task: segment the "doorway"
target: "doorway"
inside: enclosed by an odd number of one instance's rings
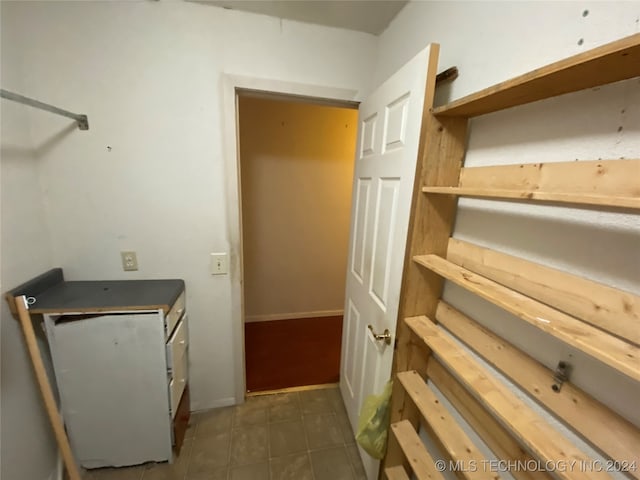
[[[338,382],[339,376],[345,282],[358,112],[355,103],[328,104],[315,99],[241,90],[237,98],[239,171],[241,208],[246,388],[249,393]]]

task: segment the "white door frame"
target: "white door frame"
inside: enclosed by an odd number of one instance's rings
[[[355,90],[326,86],[306,84],[277,80],[228,74],[223,74],[222,88],[224,161],[226,186],[227,222],[229,253],[229,270],[231,289],[231,314],[233,337],[235,397],[236,405],[244,402],[246,387],[244,339],[244,309],[243,280],[241,197],[240,182],[240,161],[238,151],[239,140],[238,135],[237,98],[239,90],[261,91],[266,93],[299,96],[329,104],[345,103],[358,101],[361,93]]]

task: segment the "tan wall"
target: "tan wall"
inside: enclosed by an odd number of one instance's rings
[[[260,98],[241,97],[239,102],[245,313],[247,321],[343,310],[352,183],[357,125],[357,110],[339,108]]]

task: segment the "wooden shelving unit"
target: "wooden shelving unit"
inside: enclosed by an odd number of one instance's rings
[[[640,207],[640,159],[629,159],[549,163],[463,168],[469,118],[567,93],[640,76],[640,34],[636,34],[533,71],[430,111],[424,118],[400,302],[393,371],[394,382],[389,443],[382,470],[388,479],[442,479],[416,432],[422,427],[447,458],[462,465],[480,465],[484,457],[461,427],[437,399],[431,385],[438,389],[499,459],[507,461],[582,462],[588,466],[593,461],[476,358],[483,359],[608,459],[637,464],[627,475],[640,479],[640,429],[567,380],[558,392],[551,389],[555,372],[441,299],[445,278],[477,295],[636,382],[640,382],[640,297],[578,276],[450,237],[459,195],[634,211]],[[605,478],[608,472],[567,469],[553,474],[561,478]],[[497,479],[497,472],[468,468],[456,472],[459,479]],[[510,471],[517,480],[554,477],[547,471]]]

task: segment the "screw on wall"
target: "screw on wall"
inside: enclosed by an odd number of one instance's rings
[[[577,43],[578,45],[582,45],[584,43],[584,39],[582,38],[580,38]]]
[[[563,383],[569,379],[569,375],[571,370],[571,365],[564,361],[559,361],[553,376],[554,383],[551,386],[552,390],[557,393],[561,390]]]
[[[589,11],[590,10],[586,9],[582,12],[582,16],[585,17],[589,15]]]

